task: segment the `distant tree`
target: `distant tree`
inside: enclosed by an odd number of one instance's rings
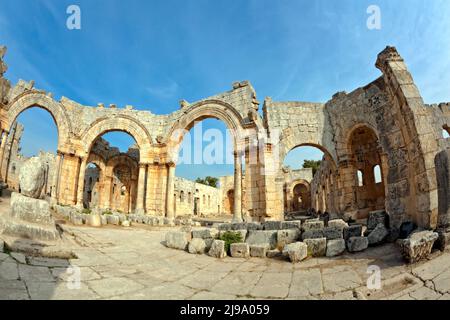
[[[319,168],[321,164],[321,160],[304,160],[303,166],[301,167],[306,168],[312,168],[312,169],[313,177]]]
[[[201,178],[197,178],[195,182],[198,183],[199,183],[213,187],[217,188],[218,180],[218,178],[209,176],[208,176],[203,179]]]

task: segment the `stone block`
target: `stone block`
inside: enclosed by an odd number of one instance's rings
[[[435,242],[434,246],[438,249],[442,251],[444,251],[446,247],[450,244],[450,228],[448,229],[438,229],[437,231],[438,235],[438,239]]]
[[[289,258],[290,261],[294,263],[299,262],[307,258],[307,245],[304,243],[300,242],[296,242],[296,243],[287,244],[283,249],[283,254],[284,256]]]
[[[250,255],[249,245],[246,243],[233,243],[231,244],[230,245],[230,253],[232,257],[239,258],[248,258]]]
[[[127,220],[121,222],[121,226],[126,227],[130,227],[131,226],[131,222]]]
[[[282,225],[282,222],[280,221],[267,221],[263,223],[263,229],[266,230],[280,230]]]
[[[5,244],[3,240],[0,239],[0,253],[3,253],[5,248]]]
[[[376,228],[378,224],[382,224],[386,226],[387,228],[389,225],[389,218],[387,213],[383,210],[376,210],[378,211],[373,211],[369,212],[368,218],[367,221],[367,229],[371,230]]]
[[[361,237],[350,237],[346,242],[347,250],[350,252],[359,252],[364,250],[367,249],[369,243],[367,237],[363,237],[359,236]]]
[[[208,253],[210,256],[218,258],[223,258],[227,256],[227,254],[225,250],[225,241],[219,240],[213,240],[211,247]]]
[[[277,231],[273,230],[250,230],[247,237],[246,242],[250,245],[263,245],[268,244],[270,247],[270,249],[274,249],[276,247],[277,243]]]
[[[284,230],[278,230],[277,233],[277,248],[283,249],[286,244],[293,243],[298,241],[300,237],[300,230],[298,229],[288,229]]]
[[[419,231],[411,234],[409,238],[397,240],[399,245],[403,256],[408,262],[413,263],[425,258],[430,254],[434,243],[439,237],[438,233],[431,231]]]
[[[189,239],[190,241],[190,237],[187,233],[180,231],[170,231],[172,232],[167,232],[165,238],[167,247],[181,250],[185,250],[187,247]]]
[[[340,226],[327,226],[329,227],[325,227],[323,231],[324,235],[324,237],[328,240],[338,239],[342,239],[343,237],[343,228]]]
[[[91,214],[87,216],[86,220],[86,224],[93,227],[100,227],[102,224],[101,219],[101,215]]]
[[[282,252],[278,249],[270,249],[272,250],[267,250],[266,256],[269,258],[277,258],[282,256]]]
[[[83,225],[83,217],[79,214],[72,214],[70,218],[70,221],[73,223],[71,224],[78,225]]]
[[[217,227],[219,230],[224,231],[231,230],[231,223],[221,223],[223,224],[219,224]]]
[[[282,221],[281,225],[281,229],[296,229],[296,228],[300,230],[302,222],[300,220],[296,220],[294,221]]]
[[[328,221],[328,227],[332,227],[339,228],[342,230],[346,227],[348,227],[348,225],[344,220],[340,219],[333,219]]]
[[[41,194],[42,190],[44,186],[46,173],[46,165],[43,159],[37,157],[33,157],[25,161],[25,162],[20,169],[19,174],[19,181],[21,192],[24,196],[35,198],[39,198]]]
[[[262,230],[263,228],[263,227],[260,223],[256,222],[248,222],[246,225],[247,230]]]
[[[303,223],[302,228],[302,230],[305,232],[310,231],[314,231],[318,230],[322,231],[324,228],[324,222],[319,220],[307,220]]]
[[[209,251],[214,240],[215,239],[210,238],[208,239],[202,239],[205,243],[205,252],[208,252]]]
[[[349,226],[344,228],[343,231],[343,236],[345,240],[347,240],[351,237],[360,237],[362,234],[362,225],[360,224],[352,224],[354,225],[349,225]]]
[[[194,254],[201,254],[205,253],[206,248],[206,244],[204,240],[201,238],[193,238],[189,243],[188,248],[188,252]]]
[[[219,238],[221,237],[227,232],[239,233],[241,236],[243,242],[244,240],[245,242],[248,231],[246,229],[242,230],[230,230],[224,231],[226,230],[219,231],[219,235],[218,233]]]
[[[307,246],[307,251],[309,256],[316,257],[318,257],[325,256],[326,252],[327,244],[327,239],[325,238],[317,238],[315,239],[305,239],[304,242]]]
[[[333,240],[328,240],[327,242],[326,255],[328,257],[332,257],[337,256],[341,254],[345,251],[346,247],[346,244],[344,239],[337,239]]]
[[[265,258],[267,254],[269,247],[268,245],[252,245],[248,248],[250,248],[250,256],[253,257]],[[279,252],[278,249],[277,251]]]
[[[192,237],[195,238],[207,239],[211,238],[213,239],[217,238],[219,234],[219,230],[214,228],[203,228],[205,229],[192,230]]]
[[[242,223],[231,223],[230,231],[231,230],[241,230],[245,229],[246,231],[247,227],[247,224],[244,222],[240,222]]]
[[[111,215],[106,215],[107,219],[107,223],[113,225],[118,225],[120,224],[120,220],[118,216],[110,214]]]
[[[50,211],[50,207],[48,202],[44,200],[35,199],[12,191],[10,200],[11,214],[12,217],[23,220],[29,222],[41,224],[52,225],[55,223]]]
[[[307,230],[309,231],[304,231],[301,236],[302,240],[309,239],[323,238],[324,236],[324,231],[322,230]]]
[[[372,230],[369,234],[367,238],[368,238],[369,245],[378,245],[383,243],[386,238],[389,234],[389,232],[387,228],[386,228],[384,224],[381,223],[376,226],[376,228]]]

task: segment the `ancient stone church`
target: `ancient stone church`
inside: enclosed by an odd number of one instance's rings
[[[338,92],[325,103],[274,101],[267,97],[260,106],[255,90],[248,81],[233,83],[229,91],[194,102],[182,101],[178,110],[168,115],[157,115],[149,111],[139,111],[130,106],[103,105],[85,106],[64,97],[56,101],[49,92],[35,87],[33,82],[20,81],[13,87],[4,76],[7,67],[3,61],[6,48],[0,48],[0,127],[1,131],[0,164],[1,179],[5,180],[12,159],[7,145],[19,114],[29,108],[37,106],[50,112],[58,128],[58,147],[48,184],[47,193],[54,203],[84,207],[92,203],[105,208],[164,216],[171,218],[183,213],[181,200],[192,209],[196,200],[208,207],[205,213],[214,214],[229,210],[235,220],[250,219],[257,221],[283,220],[285,212],[306,209],[312,207],[323,212],[352,215],[356,219],[366,218],[369,211],[384,209],[389,215],[391,227],[399,227],[404,221],[412,221],[421,227],[435,229],[448,224],[449,179],[448,174],[448,153],[449,141],[445,138],[450,124],[449,104],[429,105],[425,104],[403,59],[394,47],[388,47],[379,54],[375,66],[382,72],[380,77],[350,93]],[[175,176],[175,167],[184,132],[192,128],[195,122],[207,118],[214,118],[223,121],[232,134],[234,151],[234,177],[222,178],[222,190],[197,190],[196,185],[182,189]],[[299,146],[314,146],[323,151],[325,155],[320,168],[314,176],[309,172],[291,172],[283,168],[282,164],[287,152]],[[108,147],[99,137],[110,131],[125,131],[135,139],[136,145],[126,153],[121,153]]]

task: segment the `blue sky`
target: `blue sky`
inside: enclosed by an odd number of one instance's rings
[[[64,95],[83,104],[94,105],[100,102],[122,106],[132,103],[136,108],[162,114],[176,110],[180,99],[194,101],[230,89],[234,80],[251,80],[261,102],[267,95],[276,100],[293,100],[325,102],[337,91],[351,91],[377,78],[381,74],[374,66],[377,54],[387,45],[395,45],[405,60],[426,102],[432,103],[450,100],[450,1],[424,0],[369,1],[361,0],[326,1],[274,0],[212,1],[208,0],[128,1],[71,1],[0,0],[0,43],[8,46],[7,62],[9,69],[6,75],[14,83],[20,78],[27,80],[35,79],[37,87],[53,92],[56,98]],[[25,122],[26,128],[23,140],[23,152],[27,154],[36,153],[35,149],[54,150],[56,142],[52,143],[51,118],[44,113],[30,111],[22,114],[19,120]],[[179,166],[176,174],[192,178],[198,175],[221,175],[218,166]],[[81,7],[82,30],[67,30],[66,25],[66,9],[71,3]],[[373,3],[381,8],[381,30],[370,30],[365,26],[368,16],[366,9]],[[286,162],[292,166],[302,163],[303,158],[320,157],[320,153],[309,150],[288,155]],[[131,141],[112,134],[113,143],[125,149]],[[204,126],[224,128],[223,124],[212,121]],[[49,126],[40,125],[38,120],[46,120]],[[232,166],[220,171],[232,172]]]

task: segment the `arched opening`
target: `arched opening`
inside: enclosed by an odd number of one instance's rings
[[[354,192],[354,199],[357,212],[357,218],[365,218],[370,211],[385,209],[385,193],[383,167],[383,158],[377,135],[375,134],[374,130],[366,126],[358,126],[350,133],[349,140],[350,162],[355,173]]]
[[[121,131],[111,131],[100,135],[99,137],[95,139],[90,149],[85,170],[84,169],[83,199],[82,203],[84,208],[96,208],[124,213],[130,213],[134,211],[136,206],[137,186],[139,170],[140,152],[135,140],[131,135]]]
[[[56,187],[58,183],[57,166],[58,130],[57,124],[52,114],[44,108],[37,106],[32,106],[19,112],[13,121],[8,134],[4,132],[2,137],[5,141],[2,156],[0,160],[0,178],[7,184],[8,188],[15,191],[19,191],[19,176],[20,170],[23,165],[30,157],[37,156],[45,163],[46,169],[44,186],[41,197],[56,197]]]
[[[175,173],[175,190],[193,195],[194,200],[182,203],[179,199],[175,200],[176,216],[189,215],[215,216],[224,215],[231,217],[234,211],[234,201],[232,206],[229,205],[230,201],[229,197],[235,196],[226,192],[230,187],[234,188],[234,170],[235,166],[234,149],[234,138],[223,121],[215,118],[201,117],[187,126],[183,136],[178,138],[179,144]],[[241,156],[240,163],[241,168],[245,166]],[[241,173],[241,186],[243,175]],[[217,212],[220,207],[222,212]],[[223,181],[228,181],[224,185]]]
[[[335,192],[337,188],[335,184],[336,179],[334,178],[336,167],[328,151],[321,146],[315,145],[299,145],[289,151],[284,160],[282,170],[277,180],[279,184],[284,185],[277,188],[283,191],[284,208],[285,213],[294,214],[304,214],[311,208],[323,212],[327,211],[332,212],[336,211],[336,207]]]

